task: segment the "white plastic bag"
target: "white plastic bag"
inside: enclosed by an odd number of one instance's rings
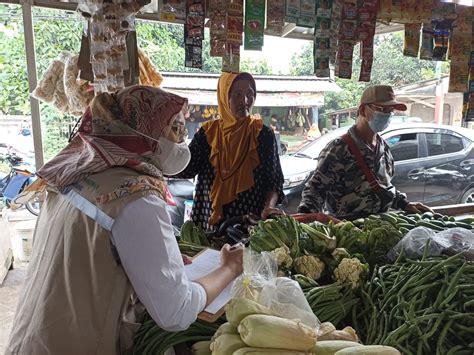
[[[245,297],[253,300],[270,309],[280,316],[289,319],[299,319],[303,323],[317,330],[319,329],[320,323],[318,319],[311,309],[299,284],[295,281],[285,277],[277,277],[277,265],[275,256],[273,254],[266,252],[259,254],[246,249],[244,256],[244,271],[242,275],[235,280],[232,289],[232,297]]]

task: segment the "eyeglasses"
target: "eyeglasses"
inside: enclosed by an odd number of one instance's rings
[[[372,110],[385,113],[391,113],[395,111],[394,107],[390,106],[381,106],[373,104],[369,104],[369,105],[372,109]]]
[[[179,141],[184,141],[186,138],[188,134],[188,132],[187,128],[183,125],[179,124],[174,124],[176,125],[172,125],[171,130]]]

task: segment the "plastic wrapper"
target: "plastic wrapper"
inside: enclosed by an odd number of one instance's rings
[[[298,20],[300,16],[300,0],[287,0],[286,5],[286,14],[285,21],[291,23],[297,24]]]
[[[411,57],[418,57],[420,45],[421,28],[421,24],[405,24],[405,33],[404,46],[403,55]]]
[[[285,0],[267,0],[267,29],[276,33],[280,33],[283,28],[285,24]]]
[[[244,50],[262,50],[264,39],[265,13],[265,0],[247,0],[245,6],[246,6],[245,17],[245,33]]]
[[[391,9],[391,21],[397,22],[401,22],[402,20],[402,9],[401,5],[402,1],[400,0],[392,0]]]
[[[235,45],[241,45],[243,41],[243,16],[233,16],[227,15],[227,44],[231,44],[233,47],[232,51],[235,53]],[[228,52],[231,52],[229,51],[225,50]]]
[[[385,22],[390,22],[392,17],[392,0],[380,0],[379,5],[379,10],[377,16],[378,19]]]
[[[416,10],[417,2],[418,0],[402,0],[401,3],[401,21],[404,23],[416,23],[418,15]]]
[[[185,50],[185,66],[193,68],[202,68],[203,61],[202,60],[202,51],[204,35],[204,25],[205,19],[204,2],[201,0],[187,0],[187,6],[184,36]]]
[[[240,72],[240,45],[238,44],[227,43],[225,51],[226,51],[222,61],[222,71],[225,72],[231,72],[236,73]]]
[[[400,254],[402,250],[407,257],[414,259],[418,259],[422,257],[427,247],[427,256],[438,256],[442,254],[449,255],[454,255],[462,252],[467,260],[474,261],[474,233],[469,230],[462,228],[451,228],[440,232],[436,232],[430,229],[423,227],[418,227],[413,229],[390,251],[388,256],[391,260],[395,260]]]
[[[160,19],[165,21],[174,22],[185,21],[186,15],[186,1],[170,0],[160,0],[159,7]]]
[[[297,25],[303,27],[312,28],[315,26],[316,20],[316,4],[315,0],[300,0],[300,16],[298,20]]]
[[[229,0],[227,3],[227,9],[228,15],[236,16],[240,16],[243,17],[243,0]]]
[[[315,75],[318,77],[329,77],[330,73],[329,58],[316,58],[315,61]]]
[[[374,55],[374,43],[373,38],[362,41],[361,46],[361,57],[362,61],[361,64],[361,68],[359,77],[359,81],[364,82],[370,82]]]
[[[434,46],[433,37],[433,30],[431,24],[424,23],[422,29],[421,44],[419,56],[421,58],[419,59],[432,60],[433,50]]]
[[[252,300],[270,309],[280,316],[289,319],[298,319],[303,323],[318,331],[320,324],[319,320],[314,314],[311,309],[298,282],[284,277],[277,277],[277,267],[276,258],[273,254],[264,252],[259,254],[246,249],[244,256],[244,272],[235,281],[232,287],[232,297],[244,297]]]
[[[140,84],[143,85],[155,87],[159,87],[163,80],[163,78],[146,54],[143,50],[139,49],[139,60],[140,80]]]
[[[221,57],[225,55],[226,41],[226,32],[227,24],[226,15],[216,12],[211,15],[210,22],[210,55],[212,56]]]

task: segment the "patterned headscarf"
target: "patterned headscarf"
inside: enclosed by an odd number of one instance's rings
[[[158,166],[150,159],[156,147],[155,142],[136,133],[138,132],[155,139],[166,135],[169,131],[176,115],[184,109],[187,103],[186,99],[157,88],[142,86],[133,86],[119,91],[115,94],[101,94],[93,100],[90,106],[82,117],[78,135],[55,157],[41,168],[37,173],[47,184],[61,190],[65,187],[81,180],[92,174],[100,172],[115,166],[125,166],[147,175],[162,179],[162,174]]]

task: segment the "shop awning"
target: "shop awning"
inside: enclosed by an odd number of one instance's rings
[[[262,93],[258,92],[255,107],[307,107],[322,106],[324,103],[324,95],[321,93],[296,93],[292,92],[278,93]],[[210,105],[217,106],[217,93],[214,91],[204,91],[184,90],[166,89],[166,90],[187,98],[190,105]]]

